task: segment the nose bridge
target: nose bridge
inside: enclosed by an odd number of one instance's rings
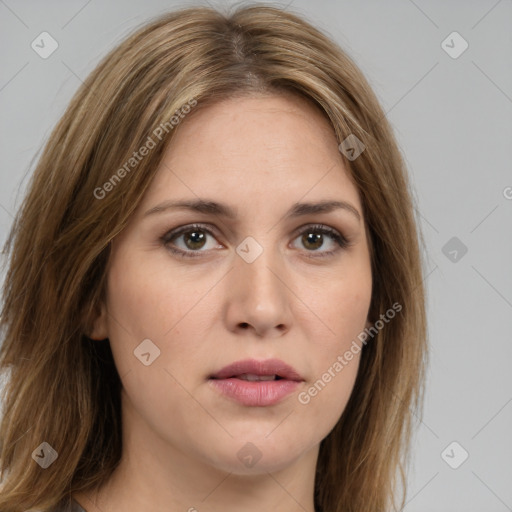
[[[283,292],[280,289],[283,285],[282,281],[275,275],[280,273],[282,268],[278,253],[270,244],[270,237],[266,238],[265,246],[261,243],[256,241],[253,237],[248,237],[245,241],[241,243],[237,249],[237,253],[239,257],[236,263],[237,273],[244,285],[249,296],[254,296],[255,300],[259,296],[266,296],[267,299],[275,298]]]
[[[255,238],[249,237],[238,246],[234,272],[231,273],[231,284],[233,293],[229,294],[232,302],[230,306],[232,312],[236,311],[235,317],[230,319],[238,324],[249,324],[259,333],[277,327],[281,329],[288,324],[289,292],[285,285],[284,266],[278,250],[270,244],[271,235],[259,243]]]

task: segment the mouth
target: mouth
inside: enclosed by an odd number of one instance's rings
[[[245,373],[247,374],[235,375],[234,375],[229,378],[234,378],[251,382],[266,381],[282,380],[284,378],[283,377],[276,375],[263,375],[249,374]],[[218,377],[213,377],[211,378],[215,379]]]
[[[234,378],[254,382],[261,381],[284,380],[288,380],[300,382],[304,380],[300,374],[292,367],[283,361],[278,359],[271,359],[260,361],[251,359],[238,361],[228,365],[209,377],[211,379],[219,379]]]
[[[209,377],[209,384],[225,397],[245,406],[258,407],[268,406],[277,404],[294,391],[304,380],[295,369],[280,360],[274,359],[264,361],[250,360],[238,361],[227,366]]]

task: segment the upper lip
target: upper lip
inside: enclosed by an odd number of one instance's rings
[[[284,379],[298,381],[304,380],[300,374],[292,367],[283,361],[278,359],[269,359],[261,361],[253,359],[247,359],[234,362],[226,366],[214,374],[209,378],[218,379],[222,379],[239,376],[243,374],[251,374],[259,376],[263,376],[276,375]]]

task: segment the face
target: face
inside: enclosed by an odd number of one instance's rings
[[[264,96],[227,100],[194,112],[180,124],[154,179],[126,229],[113,241],[108,270],[106,303],[94,325],[93,338],[109,338],[122,384],[123,419],[133,436],[144,436],[145,447],[155,446],[184,454],[188,459],[234,473],[268,472],[283,468],[307,454],[317,454],[318,446],[339,420],[353,388],[361,356],[352,343],[367,324],[372,285],[368,240],[359,194],[344,166],[332,128],[312,106],[296,97]],[[332,201],[342,204],[332,209],[297,208],[297,203],[315,204]],[[210,207],[172,207],[172,202],[208,201]],[[249,382],[250,375],[278,374],[278,380]],[[249,359],[252,363],[219,372],[233,363]],[[275,366],[267,360],[281,360]]]

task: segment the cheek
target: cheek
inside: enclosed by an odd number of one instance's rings
[[[202,295],[201,286],[191,278],[184,281],[183,275],[178,272],[170,272],[168,263],[165,257],[152,258],[150,263],[143,263],[141,258],[137,259],[121,254],[110,270],[108,285],[108,308],[111,315],[109,326],[114,331],[124,329],[124,334],[129,334],[133,341],[149,338],[161,339],[175,330],[180,323]]]
[[[157,431],[163,418],[167,418],[165,425],[172,420],[175,426],[184,423],[186,418],[201,415],[201,408],[186,390],[193,389],[188,380],[197,364],[198,353],[205,357],[209,356],[199,349],[204,338],[205,322],[197,319],[201,312],[202,302],[197,303],[213,284],[206,282],[200,286],[194,278],[183,282],[183,277],[176,273],[170,275],[168,267],[156,261],[152,263],[150,268],[128,258],[118,258],[110,269],[108,283],[108,323],[109,337],[114,359],[128,401]],[[182,414],[177,419],[175,410],[179,407]],[[187,423],[183,428],[191,428]]]
[[[364,331],[371,300],[372,283],[370,269],[362,266],[360,270],[332,281],[330,286],[325,288],[322,294],[315,294],[311,309],[318,312],[319,321],[313,322],[314,330],[310,331],[308,336],[314,346],[312,360],[312,374],[306,388],[298,396],[298,402],[308,417],[319,418],[315,424],[305,422],[304,426],[311,429],[311,436],[317,435],[326,436],[335,425],[342,414],[351,395],[359,367],[361,352],[364,348],[360,334]]]
[[[329,366],[323,368],[314,381],[308,382],[308,386],[298,395],[298,410],[310,421],[303,421],[302,426],[309,438],[320,440],[326,437],[336,424],[344,411],[352,392],[360,361],[360,354],[356,354],[350,362],[341,363],[334,358],[330,362]],[[312,417],[317,419],[311,421]]]
[[[108,280],[108,331],[114,357],[121,376],[132,370],[137,374],[141,372],[147,376],[147,368],[159,368],[159,377],[165,376],[164,368],[177,375],[186,374],[189,367],[197,357],[200,346],[210,325],[211,308],[208,308],[209,301],[208,292],[214,286],[216,281],[212,275],[201,278],[194,273],[169,272],[169,265],[165,257],[152,259],[150,266],[135,259],[132,259],[121,253],[111,267]],[[155,362],[146,367],[135,355],[143,350],[150,353],[149,360]],[[146,381],[145,386],[149,386],[151,381]],[[159,354],[154,360],[152,354]]]
[[[359,368],[361,353],[365,346],[358,337],[365,327],[370,298],[369,294],[343,294],[338,295],[339,300],[331,307],[330,328],[335,334],[329,331],[329,337],[315,336],[312,332],[313,347],[311,347],[312,372],[306,386],[297,396],[298,407],[307,418],[317,418],[313,421],[303,421],[304,433],[315,439],[323,439],[335,426],[342,414],[352,393]],[[323,326],[320,330],[325,333]]]
[[[333,275],[331,279],[325,279],[321,281],[322,285],[321,289],[309,287],[307,289],[305,301],[318,319],[310,324],[314,331],[310,332],[309,340],[314,340],[326,357],[331,357],[335,353],[345,349],[344,347],[365,328],[371,301],[372,285],[371,270],[365,265],[347,267],[347,270],[340,275]]]

